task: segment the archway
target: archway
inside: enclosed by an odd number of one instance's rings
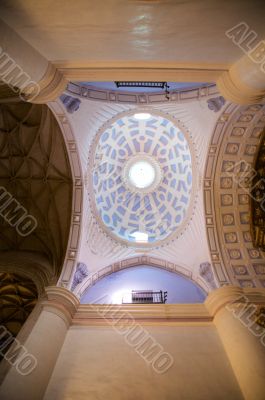
[[[206,296],[205,292],[190,280],[178,274],[167,271],[161,268],[147,265],[140,265],[116,272],[103,278],[97,282],[94,286],[90,287],[85,291],[80,299],[81,303],[114,304],[133,303],[132,295],[132,291],[138,291],[143,297],[147,292],[151,294],[151,302],[156,303],[162,303],[164,300],[163,294],[166,293],[166,302],[170,304],[179,303],[199,303],[204,301]]]

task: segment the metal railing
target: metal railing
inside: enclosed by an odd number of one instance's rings
[[[127,295],[125,300],[123,297],[122,302],[124,304],[162,304],[166,302],[167,298],[167,292],[160,291],[144,290],[143,291],[133,290],[129,299]]]

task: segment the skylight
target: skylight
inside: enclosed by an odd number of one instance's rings
[[[152,116],[148,113],[137,113],[133,115],[135,119],[140,120],[146,120],[150,118]]]
[[[129,174],[129,178],[131,182],[136,188],[140,188],[141,189],[146,188],[151,185],[154,181],[155,177],[155,170],[154,168],[149,162],[145,161],[137,161],[130,167]]]
[[[146,233],[137,231],[137,232],[132,233],[131,235],[135,240],[136,242],[141,243],[147,243],[148,241],[148,234]]]

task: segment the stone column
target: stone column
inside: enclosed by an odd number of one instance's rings
[[[58,356],[62,346],[70,323],[79,303],[78,299],[71,292],[66,289],[58,287],[48,287],[46,290],[46,296],[41,303],[41,311],[37,320],[27,338],[23,344],[24,348],[20,350],[15,363],[8,371],[2,383],[0,390],[0,398],[3,400],[41,400],[43,397]],[[18,343],[14,343],[8,353],[13,351],[15,353],[14,347],[18,346]],[[29,357],[23,356],[25,349]],[[12,355],[9,359],[13,360]]]
[[[212,292],[208,297],[205,304],[209,311],[214,317],[215,324],[235,374],[244,397],[247,400],[265,400],[265,330],[256,324],[254,315],[257,311],[257,304],[261,305],[265,304],[265,289],[243,289],[231,286],[226,286]]]
[[[217,85],[222,95],[228,100],[241,105],[254,104],[260,102],[265,96],[265,63],[259,62],[259,56],[265,58],[265,52],[258,52],[258,48],[256,53],[244,56],[239,61],[232,65],[229,71],[222,74],[220,78],[217,81]],[[265,50],[265,43],[264,41],[260,43],[263,44]]]
[[[63,92],[67,84],[67,82],[62,73],[55,68],[50,62],[24,40],[6,24],[0,20],[0,80],[8,85],[24,100],[42,104],[57,99]]]

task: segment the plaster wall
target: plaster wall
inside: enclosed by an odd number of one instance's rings
[[[221,343],[214,324],[208,323],[203,326],[149,326],[145,327],[149,333],[174,359],[174,364],[164,374],[158,374],[134,349],[127,344],[124,337],[118,333],[110,326],[73,326],[69,329],[44,397],[45,400],[91,400],[130,400],[134,399],[143,400],[147,399],[172,400],[200,400],[224,400],[237,400],[243,398],[229,362]]]

